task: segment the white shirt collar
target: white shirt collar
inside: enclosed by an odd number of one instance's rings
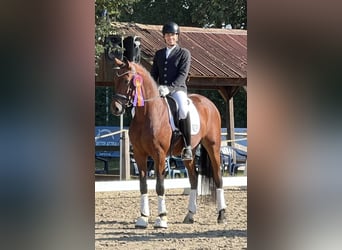
[[[173,49],[177,46],[175,44],[174,46],[170,48],[166,47],[166,57],[167,59]]]

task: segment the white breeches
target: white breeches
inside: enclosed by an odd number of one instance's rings
[[[189,108],[187,98],[187,93],[183,91],[177,91],[171,94],[174,99],[175,97],[176,102],[178,103],[179,109],[179,119],[184,119],[186,118],[189,111]]]

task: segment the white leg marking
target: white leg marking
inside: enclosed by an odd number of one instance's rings
[[[163,196],[158,196],[158,215],[161,214],[167,213],[166,208],[165,199],[165,195]]]
[[[189,199],[188,210],[192,212],[191,213],[195,214],[197,210],[197,201],[196,203],[197,195],[197,189],[192,189],[190,190]]]
[[[142,214],[146,216],[150,216],[149,204],[148,195],[149,194],[143,194],[142,196],[141,194],[140,210]]]
[[[217,202],[217,208],[218,212],[221,210],[226,208],[225,200],[224,195],[224,190],[221,188],[217,189],[216,188]]]

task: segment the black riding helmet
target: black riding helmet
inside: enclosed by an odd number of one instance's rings
[[[162,31],[163,35],[165,35],[165,33],[174,33],[179,34],[180,32],[179,26],[175,23],[173,22],[169,22],[165,24],[164,25]]]

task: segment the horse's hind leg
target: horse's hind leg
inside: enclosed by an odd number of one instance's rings
[[[222,180],[222,176],[220,166],[220,156],[219,152],[220,148],[220,145],[216,144],[217,145],[212,145],[212,147],[208,147],[206,148],[209,155],[209,156],[213,170],[213,176],[216,187],[216,202],[218,215],[217,222],[220,223],[225,223],[226,221],[225,211],[226,207],[223,185]]]
[[[222,182],[221,170],[219,169],[220,170],[216,171],[216,174],[214,173],[214,177],[216,185],[216,202],[218,214],[217,222],[220,223],[224,223],[226,222],[226,218],[225,214],[226,206],[223,187]],[[217,182],[216,179],[219,179]],[[219,186],[218,184],[219,182]],[[216,178],[215,176],[216,175]]]
[[[196,203],[197,197],[197,191],[198,177],[196,172],[195,171],[194,164],[193,160],[192,162],[187,161],[186,163],[188,171],[191,189],[190,190],[188,206],[188,212],[183,221],[183,223],[190,224],[194,223],[194,219],[193,217],[197,210],[197,201]]]
[[[217,188],[216,191],[216,198],[218,214],[217,222],[220,223],[225,223],[226,221],[225,211],[226,207],[225,203],[224,192],[223,188]]]

